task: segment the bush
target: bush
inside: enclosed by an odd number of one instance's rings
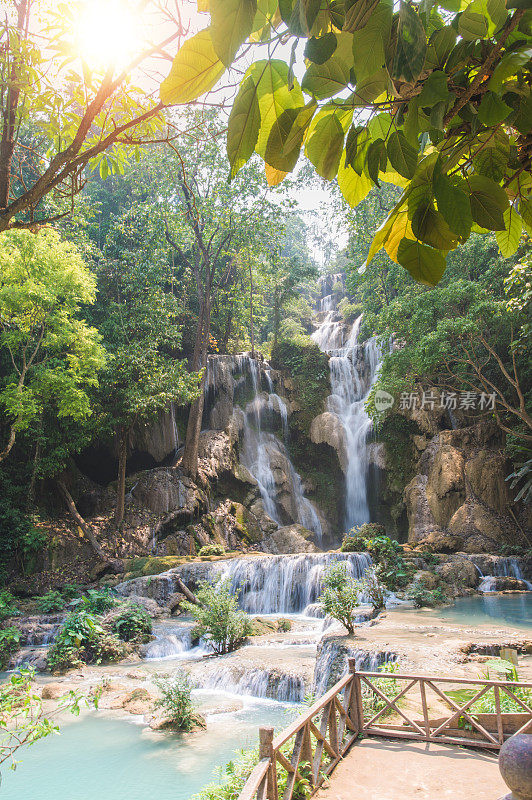
[[[19,629],[13,626],[11,626],[0,630],[0,669],[4,669],[8,666],[11,656],[18,650],[20,645],[21,633]]]
[[[385,607],[386,602],[386,598],[388,594],[386,588],[379,578],[374,568],[369,568],[360,582],[361,591],[368,596],[371,603],[374,609],[379,610]]]
[[[61,593],[65,599],[65,600],[70,601],[75,599],[79,597],[82,593],[81,587],[75,584],[66,584],[61,588]]]
[[[272,348],[271,363],[273,367],[285,370],[294,381],[298,401],[301,408],[297,415],[297,423],[303,431],[308,432],[312,419],[322,412],[325,399],[330,392],[329,375],[329,364],[327,355],[322,352],[314,341],[309,336],[299,336],[295,339],[280,341]]]
[[[319,599],[326,614],[341,622],[350,634],[354,633],[353,613],[360,603],[359,597],[361,589],[358,581],[351,577],[344,562],[336,562],[324,573],[323,582],[323,591]]]
[[[427,607],[433,607],[446,602],[446,596],[444,591],[440,588],[436,588],[432,590],[427,589],[421,583],[414,583],[409,591],[409,595],[413,602],[416,608]]]
[[[68,615],[48,653],[47,660],[48,667],[55,672],[59,672],[85,664],[98,664],[103,662],[116,661],[124,657],[128,651],[126,645],[113,634],[106,631],[95,616],[82,610]]]
[[[161,692],[162,697],[156,701],[156,705],[163,709],[168,718],[181,730],[186,731],[190,731],[196,722],[196,716],[194,712],[194,707],[191,698],[192,687],[188,675],[182,671],[178,671],[172,678],[166,678],[159,676],[155,677],[154,681]]]
[[[282,618],[277,621],[277,630],[280,632],[287,632],[291,630],[292,626],[292,622],[288,619],[286,619]]]
[[[353,528],[345,538],[341,549],[345,552],[359,552],[365,550],[370,553],[375,564],[375,571],[379,579],[390,592],[407,586],[415,570],[414,565],[404,559],[403,551],[399,543],[395,540],[383,534],[384,527],[375,523],[368,523],[357,528]]]
[[[12,616],[16,616],[20,614],[20,611],[16,604],[14,596],[8,590],[2,590],[0,593],[0,622]]]
[[[195,635],[206,639],[213,648],[216,653],[221,654],[231,652],[238,647],[251,632],[251,626],[246,614],[238,609],[238,600],[239,592],[233,594],[228,580],[215,584],[201,583],[196,593],[199,606],[188,602],[182,602],[182,607],[192,614],[197,623],[195,631]]]
[[[199,551],[197,555],[201,557],[206,556],[223,556],[226,552],[223,546],[218,544],[211,544],[202,547]]]
[[[91,614],[99,615],[104,613],[114,607],[119,602],[117,596],[109,588],[89,590],[75,605],[79,604],[81,609]]]
[[[152,624],[150,616],[142,606],[134,603],[127,603],[115,609],[111,610],[104,621],[111,631],[119,637],[122,641],[140,643],[149,641],[152,631]]]
[[[52,613],[63,610],[66,605],[66,600],[58,590],[50,590],[45,594],[38,598],[36,603],[36,607],[39,613],[44,614]]]

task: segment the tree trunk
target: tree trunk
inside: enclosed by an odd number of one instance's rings
[[[189,414],[186,433],[184,450],[181,468],[184,474],[195,481],[198,474],[198,461],[199,443],[204,405],[204,392],[206,376],[206,369],[210,330],[210,301],[207,301],[201,317],[203,318],[203,330],[200,339],[199,365],[194,369],[203,368],[199,395],[192,404]]]
[[[15,443],[16,434],[15,427],[12,425],[10,429],[10,433],[8,441],[5,448],[0,452],[0,463],[8,456],[12,449]]]
[[[109,559],[105,552],[98,542],[92,530],[78,512],[74,501],[63,480],[59,478],[57,480],[57,484],[70,513],[78,525],[89,541],[93,549],[99,558],[107,562]]]
[[[120,427],[117,432],[118,444],[118,467],[117,496],[114,520],[116,527],[120,527],[123,522],[125,510],[125,488],[126,478],[127,456],[127,431],[124,427]]]
[[[9,83],[6,90],[5,103],[2,124],[2,134],[0,142],[0,209],[4,209],[9,205],[10,196],[12,159],[15,147],[16,115],[19,102],[20,90],[16,80],[19,66],[12,50],[11,52],[12,60]],[[20,0],[17,11],[17,19],[16,28],[21,38],[27,25],[28,0]],[[8,56],[10,51],[9,45],[6,45]]]

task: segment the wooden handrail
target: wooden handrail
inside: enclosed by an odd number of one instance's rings
[[[297,780],[308,780],[314,792],[360,735],[438,742],[494,749],[499,749],[505,741],[504,714],[501,710],[501,698],[504,693],[522,707],[525,720],[518,732],[532,731],[532,700],[523,701],[515,695],[516,690],[532,688],[532,682],[520,682],[377,672],[358,672],[354,659],[349,658],[349,672],[298,718],[274,738],[273,728],[260,728],[259,762],[250,775],[237,800],[291,800]],[[492,732],[479,722],[470,707],[492,688],[494,696],[496,729]],[[469,700],[457,702],[437,687],[439,683],[478,687]],[[418,721],[397,705],[410,692],[417,688],[419,692],[422,719]],[[431,720],[427,694],[430,689],[440,702],[444,701],[450,710],[446,719]],[[394,689],[393,698],[372,683],[373,679],[409,682],[406,687]],[[365,718],[365,703],[375,697],[380,704],[377,710],[370,705],[369,718]],[[279,795],[279,770],[286,775],[286,788],[281,799]],[[401,725],[387,722],[382,718],[391,712],[403,720]],[[466,721],[472,730],[455,729],[461,719]],[[290,753],[287,748],[292,739],[295,743]]]

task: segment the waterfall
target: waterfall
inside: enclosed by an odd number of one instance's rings
[[[261,366],[257,360],[249,358],[243,364],[251,378],[253,397],[240,414],[243,427],[243,439],[241,451],[241,462],[257,481],[266,514],[279,525],[283,524],[281,513],[277,499],[278,487],[274,470],[279,467],[286,477],[288,483],[291,502],[291,519],[314,533],[320,542],[323,535],[322,525],[315,508],[305,495],[301,478],[295,469],[285,445],[274,433],[264,430],[264,425],[273,412],[277,413],[281,419],[283,441],[288,442],[288,411],[285,401],[277,394],[273,392],[273,383],[268,366],[261,371]],[[269,392],[261,392],[261,374],[264,375]]]
[[[281,672],[275,669],[262,669],[254,668],[239,672],[230,667],[221,666],[211,671],[207,674],[199,677],[198,683],[201,688],[216,689],[233,694],[273,699],[277,701],[298,703],[303,701],[306,692],[305,681],[301,676]]]
[[[321,593],[323,571],[335,561],[345,561],[350,575],[359,579],[371,564],[371,557],[366,553],[334,553],[315,553],[255,556],[210,562],[202,562],[185,564],[163,573],[145,578],[135,578],[118,585],[115,590],[122,596],[149,595],[163,606],[170,595],[177,590],[175,575],[179,576],[186,585],[193,587],[200,581],[215,582],[221,578],[229,581],[233,591],[240,590],[239,604],[242,609],[251,613],[263,613],[297,614],[304,613],[306,608],[316,603]]]
[[[356,319],[345,342],[344,339],[345,325],[330,311],[312,337],[321,350],[329,354],[331,393],[327,402],[328,410],[338,418],[343,429],[347,462],[345,471],[346,476],[345,527],[348,531],[351,527],[370,521],[367,493],[368,456],[367,439],[373,425],[365,409],[365,403],[378,374],[380,355],[375,338],[370,339],[362,346],[357,342],[362,316]]]
[[[481,580],[478,587],[479,592],[488,592],[497,591],[497,578],[515,578],[521,581],[527,586],[529,590],[532,590],[532,583],[526,579],[532,576],[523,574],[523,560],[516,557],[507,557],[478,554],[463,554],[463,556],[473,563],[479,573]]]
[[[375,672],[384,664],[397,662],[397,654],[391,651],[368,651],[355,648],[345,644],[341,639],[333,637],[323,639],[319,646],[315,666],[313,687],[314,695],[320,696],[345,675],[348,669],[348,658],[354,657],[357,670]]]

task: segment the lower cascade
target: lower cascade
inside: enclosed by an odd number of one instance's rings
[[[218,579],[228,580],[233,591],[240,590],[239,605],[248,613],[261,613],[300,614],[305,612],[306,607],[316,603],[321,592],[323,571],[333,562],[342,561],[346,563],[349,573],[356,578],[360,578],[371,564],[371,557],[366,553],[337,553],[333,552],[259,556],[207,563],[187,564],[152,577],[148,583],[146,578],[137,578],[118,585],[116,590],[124,596],[148,594],[162,604],[177,589],[176,574],[188,585],[195,585],[201,580],[214,581]]]

